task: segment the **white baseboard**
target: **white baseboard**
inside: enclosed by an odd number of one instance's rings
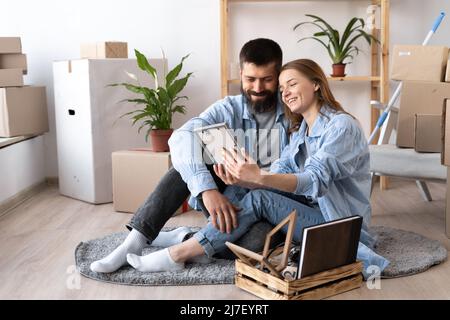
[[[19,192],[13,196],[1,202],[0,203],[0,216],[6,215],[10,211],[28,199],[45,189],[48,185],[46,181],[41,182],[33,185]]]

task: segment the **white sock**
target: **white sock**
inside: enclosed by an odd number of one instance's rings
[[[156,238],[152,241],[151,246],[155,246],[167,248],[168,247],[181,243],[186,235],[187,234],[191,232],[189,228],[185,227],[180,227],[168,232],[161,231]]]
[[[106,273],[114,272],[127,263],[126,255],[129,253],[140,254],[142,253],[142,249],[146,246],[147,238],[137,230],[133,229],[128,235],[122,244],[120,245],[112,252],[109,255],[102,259],[94,262],[90,265],[90,269],[95,272]]]
[[[168,248],[158,251],[152,253],[145,256],[140,256],[133,254],[127,254],[127,260],[129,264],[139,271],[144,272],[154,272],[171,271],[180,270],[184,268],[184,263],[178,263],[174,261],[170,255]]]

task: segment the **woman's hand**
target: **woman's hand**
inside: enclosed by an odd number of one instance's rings
[[[226,170],[225,171],[224,165],[220,164],[214,164],[213,169],[216,174],[225,184],[230,185],[239,184],[240,181],[233,176]]]
[[[227,173],[233,177],[234,181],[238,180],[242,183],[249,184],[260,184],[262,170],[258,166],[254,160],[246,153],[244,149],[241,149],[241,154],[238,154],[236,150],[230,150],[223,149],[222,154],[224,161],[224,165]]]

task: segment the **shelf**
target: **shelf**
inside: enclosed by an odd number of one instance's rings
[[[377,82],[381,80],[382,79],[378,76],[348,76],[344,77],[327,77],[328,81],[370,81],[372,82],[377,81]],[[227,80],[228,82],[228,84],[240,84],[240,79],[230,79],[232,80]]]
[[[27,136],[19,136],[8,138],[0,137],[0,148],[6,147],[6,146],[14,144],[31,138],[36,137],[36,135],[29,135]]]
[[[330,0],[228,0],[229,3],[250,2],[306,2],[321,1],[325,2]],[[361,0],[334,0],[337,1],[363,1]],[[374,3],[379,3],[379,1],[378,0]]]
[[[378,76],[348,76],[344,77],[327,77],[328,81],[380,81],[381,78]]]

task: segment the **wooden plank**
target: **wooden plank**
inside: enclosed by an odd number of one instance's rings
[[[306,277],[302,279],[295,280],[289,281],[289,285],[287,294],[290,295],[297,292],[320,286],[329,282],[348,277],[354,275],[362,273],[362,263],[363,262],[359,261],[352,264],[329,270]]]
[[[228,66],[229,62],[228,51],[228,0],[220,0],[220,28],[221,32],[220,36],[221,46],[221,91],[222,97],[228,96]]]
[[[320,288],[310,290],[297,295],[287,295],[274,291],[263,285],[259,284],[253,280],[245,278],[239,275],[236,275],[235,280],[235,285],[240,288],[261,298],[267,300],[302,300],[323,299],[345,292],[355,289],[360,288],[362,283],[362,275],[358,274],[350,278],[345,279]]]
[[[333,283],[333,284],[319,288],[308,291],[299,295],[289,296],[289,300],[305,300],[320,299],[324,299],[341,293],[355,289],[361,287],[362,281],[362,275],[358,274],[353,277]]]
[[[389,187],[389,177],[387,176],[380,176],[380,190],[383,191],[388,189]]]
[[[266,273],[254,267],[249,266],[239,260],[236,260],[235,265],[236,269],[236,273],[244,275],[262,283],[264,283],[269,286],[275,288],[283,293],[287,294],[289,290],[289,286],[287,281],[278,278],[268,273]]]
[[[267,288],[267,287],[260,285],[253,280],[242,277],[243,276],[236,275],[235,280],[235,285],[240,288],[246,291],[263,299],[268,300],[287,300],[288,298],[287,296],[276,292]]]

